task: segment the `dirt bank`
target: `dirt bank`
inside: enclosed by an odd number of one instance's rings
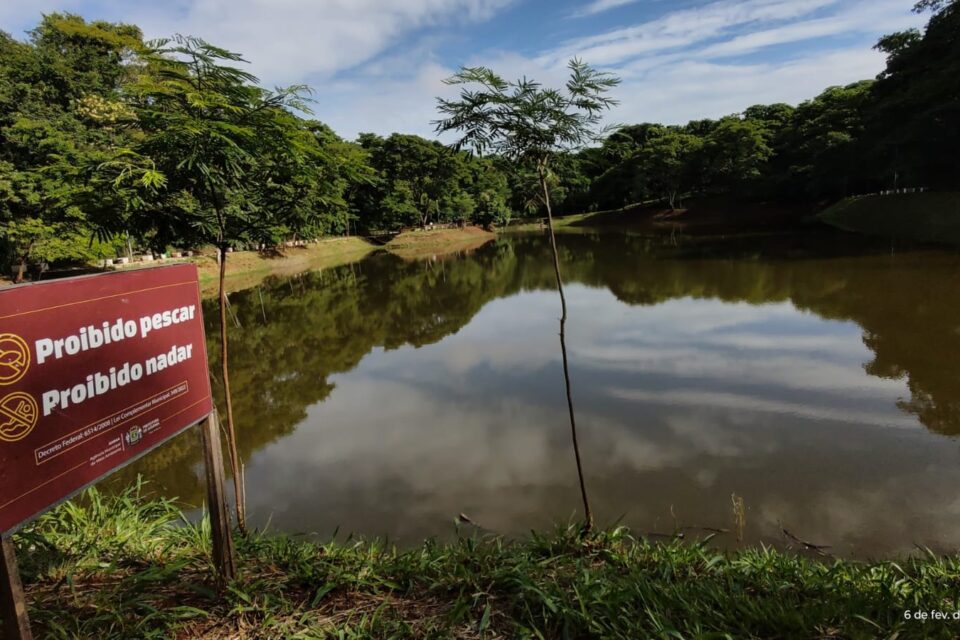
[[[290,275],[309,270],[332,267],[360,260],[376,248],[359,237],[325,239],[303,247],[285,248],[281,254],[274,256],[264,255],[254,251],[239,251],[228,254],[226,285],[228,291],[242,290],[256,285],[270,275]],[[206,255],[190,259],[198,265],[201,289],[204,296],[216,296],[219,267],[214,255]]]
[[[401,233],[384,246],[388,251],[405,259],[411,260],[430,258],[472,250],[485,244],[494,238],[495,234],[478,227],[467,227],[462,229],[418,230]]]

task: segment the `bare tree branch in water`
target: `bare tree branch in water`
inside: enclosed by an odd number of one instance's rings
[[[463,135],[454,147],[471,149],[480,154],[488,152],[508,158],[536,173],[547,216],[557,287],[561,302],[560,339],[571,434],[584,510],[585,530],[589,531],[594,523],[588,497],[579,447],[570,378],[565,329],[568,313],[553,222],[549,182],[549,162],[556,154],[578,148],[597,140],[609,130],[600,127],[601,114],[617,102],[604,94],[619,83],[619,78],[596,70],[576,59],[569,63],[571,75],[563,90],[547,88],[528,78],[509,83],[486,67],[463,68],[445,83],[463,86],[458,100],[438,99],[438,109],[445,119],[434,122],[437,133],[456,131]]]

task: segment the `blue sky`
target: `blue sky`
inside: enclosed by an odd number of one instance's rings
[[[829,86],[875,76],[883,67],[883,57],[871,48],[881,34],[923,24],[924,18],[911,13],[911,0],[472,0],[123,0],[0,0],[0,28],[20,38],[45,12],[70,11],[85,17],[137,23],[150,38],[179,33],[195,35],[244,54],[266,86],[305,82],[316,90],[314,113],[348,139],[365,130],[383,134],[396,131],[430,135],[436,96],[451,91],[441,81],[461,65],[488,65],[507,77],[526,75],[548,83],[562,83],[566,61],[574,55],[623,77],[623,84],[615,91],[622,104],[609,116],[612,122],[628,123],[648,121],[673,123],[734,113],[759,102],[801,102]]]

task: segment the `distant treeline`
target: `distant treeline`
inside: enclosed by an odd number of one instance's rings
[[[5,265],[88,260],[125,251],[131,245],[156,251],[204,244],[265,245],[287,238],[379,232],[442,221],[500,225],[512,218],[539,215],[536,178],[501,158],[478,158],[415,135],[362,135],[355,141],[344,141],[323,123],[301,116],[303,87],[273,95],[260,89],[254,77],[215,64],[240,59],[188,38],[178,51],[146,42],[137,26],[87,21],[71,14],[50,14],[21,42],[0,31],[0,254]],[[561,213],[612,209],[639,202],[660,201],[673,208],[692,195],[725,194],[736,198],[822,202],[852,194],[904,187],[956,188],[960,181],[960,4],[957,0],[924,0],[916,9],[933,11],[927,28],[887,35],[876,45],[888,58],[886,70],[876,79],[831,89],[800,105],[758,105],[719,120],[698,120],[683,126],[640,124],[622,127],[596,146],[564,154],[553,166],[554,195]],[[168,63],[185,52],[200,52],[200,63],[175,67]]]
[[[815,98],[794,107],[784,104],[758,105],[719,120],[698,120],[681,127],[646,124],[625,126],[600,145],[572,156],[556,171],[568,174],[560,182],[570,186],[563,204],[566,212],[610,209],[654,199],[677,205],[682,194],[726,193],[740,198],[803,201],[833,200],[848,195],[908,187],[958,188],[960,179],[960,2],[928,0],[917,5],[916,11],[933,10],[934,14],[924,32],[913,30],[884,36],[875,47],[887,55],[887,68],[878,78],[840,87],[831,87]]]

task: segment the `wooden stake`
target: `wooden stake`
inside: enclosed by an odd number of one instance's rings
[[[213,553],[213,558],[217,571],[218,583],[221,588],[235,579],[237,573],[232,536],[230,515],[226,505],[225,487],[225,476],[218,420],[214,411],[200,424],[203,444],[207,484],[207,499],[211,525]]]
[[[4,637],[8,640],[33,640],[30,626],[25,597],[17,565],[15,548],[11,540],[7,538],[2,538],[2,562],[0,566],[0,606],[3,616]]]

